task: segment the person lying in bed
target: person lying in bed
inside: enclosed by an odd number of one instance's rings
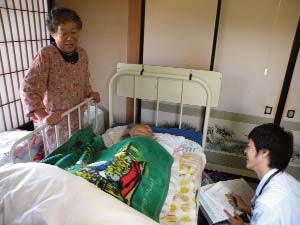
[[[158,222],[160,212],[169,189],[169,184],[172,164],[174,160],[172,155],[154,139],[152,129],[147,125],[136,125],[129,128],[127,126],[123,127],[116,127],[109,130],[115,135],[113,139],[106,136],[112,145],[105,149],[104,144],[98,136],[92,135],[90,139],[85,139],[86,133],[90,131],[82,129],[71,137],[83,141],[81,142],[75,141],[70,146],[68,142],[55,151],[47,158],[41,162],[58,166],[61,168],[81,177],[94,184],[104,191],[112,195],[118,199],[142,212]],[[120,140],[116,140],[117,133]],[[120,129],[122,132],[115,132]],[[117,142],[114,145],[113,141]]]
[[[103,134],[101,136],[105,146],[109,148],[110,147],[127,138],[138,136],[142,136],[154,139],[157,142],[163,147],[172,155],[174,154],[174,150],[186,139],[182,136],[177,136],[171,135],[167,133],[156,133],[154,134],[152,129],[149,125],[145,124],[128,124],[130,125],[117,126],[109,129]]]
[[[103,140],[106,147],[110,147],[113,145],[126,138],[137,136],[143,136],[151,138],[153,138],[153,132],[150,126],[145,124],[133,124],[129,125],[119,126],[112,128],[109,129],[101,136]]]
[[[137,187],[142,176],[147,162],[137,160],[130,151],[135,151],[135,153],[140,150],[130,145],[123,147],[115,154],[112,160],[96,162],[91,164],[84,168],[79,170],[75,174],[84,178],[95,184],[103,190],[129,205],[131,205],[131,199],[134,192]],[[103,139],[105,146],[109,148],[126,138],[139,137],[153,138],[153,133],[151,127],[145,124],[139,124],[133,125],[131,125],[113,128],[106,132]],[[101,176],[97,176],[96,181],[90,178],[89,179],[90,174],[95,174],[95,170],[102,174]],[[114,183],[119,184],[115,187]]]

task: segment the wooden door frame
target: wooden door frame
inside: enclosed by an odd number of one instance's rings
[[[283,84],[279,101],[274,120],[274,124],[280,125],[283,115],[283,113],[285,106],[289,90],[291,81],[293,76],[294,70],[296,63],[299,50],[300,42],[300,19],[299,17],[297,27],[292,47],[287,67]]]
[[[145,10],[146,1],[144,0],[128,0],[128,34],[127,39],[128,37],[127,46],[127,63],[143,64],[143,58],[144,36]],[[133,98],[126,98],[126,123],[133,123],[133,106],[134,102]],[[141,101],[139,99],[137,102],[137,122],[140,122]]]

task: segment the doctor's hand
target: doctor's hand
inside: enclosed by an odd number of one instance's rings
[[[230,225],[244,225],[244,221],[242,220],[240,216],[235,213],[233,214],[235,215],[231,215],[228,211],[224,209],[224,211],[228,217],[228,221]]]
[[[230,204],[237,208],[242,212],[246,213],[250,213],[251,211],[251,210],[250,206],[247,205],[242,198],[242,197],[234,193],[229,193],[224,195],[228,198]]]

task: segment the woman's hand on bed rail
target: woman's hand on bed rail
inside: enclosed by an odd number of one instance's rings
[[[45,110],[46,109],[39,109],[34,112],[34,119],[38,120],[39,121],[48,125],[54,125],[59,123],[60,121],[62,116],[62,112],[60,111],[52,112],[48,114]]]
[[[101,101],[101,97],[99,93],[97,92],[91,92],[88,97],[92,97],[94,102],[100,102]]]
[[[47,124],[48,125],[54,125],[59,123],[61,119],[62,115],[62,112],[60,111],[56,111],[58,112],[54,112],[48,115],[42,119],[42,122]]]

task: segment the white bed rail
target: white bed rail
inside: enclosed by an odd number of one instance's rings
[[[15,151],[18,145],[19,145],[23,142],[28,141],[28,152],[30,160],[31,161],[32,161],[32,157],[31,153],[32,149],[29,141],[33,136],[40,133],[42,134],[44,149],[45,156],[49,155],[48,154],[48,151],[45,139],[45,133],[44,131],[47,126],[47,124],[42,124],[37,128],[20,139],[13,144],[10,150],[9,155],[9,160],[11,163],[15,163]],[[87,125],[91,125],[91,105],[95,105],[93,102],[92,98],[87,98],[87,99],[70,109],[62,113],[62,119],[66,117],[68,121],[69,137],[72,135],[71,128],[71,123],[70,114],[75,111],[77,111],[79,116],[78,115],[79,129],[82,129],[81,107],[85,105],[89,106],[88,107],[87,112]],[[60,139],[59,124],[58,124],[56,125],[55,126],[55,132],[57,147],[61,146]],[[98,122],[97,115],[99,108],[95,106],[95,122],[93,125],[93,130],[96,131],[98,126]]]

